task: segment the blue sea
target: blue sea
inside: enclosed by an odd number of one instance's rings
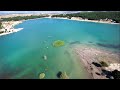
[[[24,29],[18,32],[3,36],[0,36],[0,78],[7,78],[12,79],[16,78],[21,79],[39,79],[39,74],[41,73],[45,73],[45,79],[58,79],[57,75],[59,71],[64,72],[66,72],[70,79],[86,79],[90,77],[87,74],[87,72],[83,67],[79,61],[71,50],[71,46],[74,44],[90,44],[99,47],[119,52],[120,50],[120,24],[108,24],[89,22],[60,19],[40,18],[42,19],[30,20],[24,21],[24,22],[14,27],[17,28],[24,28]],[[61,47],[53,47],[52,43],[57,40],[63,40],[65,43],[65,45]],[[48,60],[44,60],[43,56],[46,55]]]

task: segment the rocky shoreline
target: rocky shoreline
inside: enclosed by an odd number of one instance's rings
[[[89,47],[91,46],[80,45],[78,45],[74,47],[73,50],[76,54],[78,57],[80,61],[91,76],[93,80],[94,79],[111,79],[114,77],[108,77],[108,75],[104,72],[109,72],[113,70],[120,70],[120,53],[118,54],[111,52],[99,49],[100,48]],[[115,65],[113,64],[115,64],[119,66],[116,66],[116,68],[111,67],[111,64]],[[101,62],[105,63],[106,66],[103,66]],[[113,69],[110,69],[111,68]]]

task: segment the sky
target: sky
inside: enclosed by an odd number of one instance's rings
[[[54,14],[61,13],[59,14],[64,13],[70,13],[81,12],[79,11],[0,11],[0,14],[21,14],[19,13],[24,14],[22,13],[29,14],[47,14],[56,13]]]

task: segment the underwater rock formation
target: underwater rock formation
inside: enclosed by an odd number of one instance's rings
[[[66,72],[60,72],[62,71],[58,72],[57,77],[61,79],[69,79],[69,78]]]
[[[64,45],[64,41],[60,40],[56,40],[58,41],[54,41],[53,44],[54,47],[59,47]]]
[[[97,45],[104,47],[111,48],[113,48],[118,49],[116,48],[120,49],[120,45],[107,44],[105,44],[97,43]]]
[[[73,41],[75,42],[70,42],[70,44],[80,44],[80,41]]]
[[[41,73],[39,76],[40,79],[43,79],[45,77],[45,73]]]

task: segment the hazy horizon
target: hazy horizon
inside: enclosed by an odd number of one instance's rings
[[[3,14],[58,14],[67,13],[71,13],[82,12],[80,11],[0,11],[1,16]]]
[[[64,14],[71,13],[84,12],[98,12],[96,11],[0,11],[0,15],[14,14]],[[108,12],[106,11],[98,11],[101,12]],[[120,11],[115,11],[118,12]],[[110,10],[109,12],[111,12]]]

